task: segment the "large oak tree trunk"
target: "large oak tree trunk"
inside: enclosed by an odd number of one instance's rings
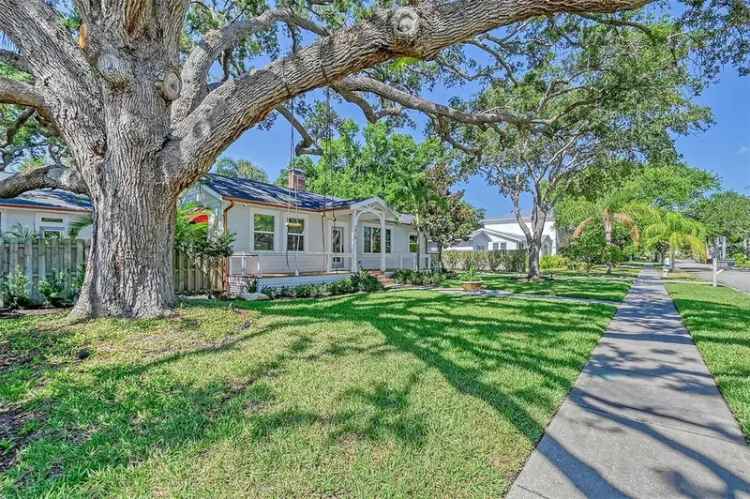
[[[92,247],[87,264],[87,276],[72,315],[80,317],[110,316],[144,318],[164,316],[171,312],[175,303],[173,276],[173,257],[176,205],[182,186],[175,182],[172,159],[163,149],[170,136],[170,101],[165,90],[170,69],[170,52],[163,52],[161,43],[144,41],[127,51],[116,46],[114,34],[102,35],[102,39],[112,42],[113,47],[103,49],[103,55],[99,60],[104,79],[101,89],[106,146],[98,157],[90,157],[90,148],[75,148],[77,164],[85,166],[81,169],[94,209],[94,225]],[[99,168],[86,167],[99,162]],[[186,178],[186,184],[194,179]]]
[[[162,184],[154,182],[144,182],[134,176],[108,176],[107,189],[96,192],[92,197],[95,219],[91,251],[88,258],[86,278],[78,301],[72,313],[75,317],[113,316],[128,317],[156,317],[169,314],[176,301],[173,280],[173,257],[176,203],[176,195]]]

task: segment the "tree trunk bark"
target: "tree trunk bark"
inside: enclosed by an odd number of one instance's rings
[[[92,245],[87,261],[86,276],[78,301],[71,314],[75,318],[87,318],[105,316],[143,318],[159,317],[171,314],[176,300],[173,279],[173,255],[177,193],[158,178],[158,167],[144,168],[142,164],[132,169],[153,171],[151,179],[139,178],[135,175],[118,175],[111,172],[120,168],[105,169],[100,187],[90,187],[94,213]]]
[[[534,240],[529,242],[528,251],[528,258],[529,262],[528,266],[527,279],[534,280],[541,278],[540,261],[540,245]]]

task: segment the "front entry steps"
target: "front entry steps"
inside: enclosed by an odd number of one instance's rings
[[[386,288],[392,288],[398,286],[392,278],[393,272],[386,272],[370,270],[368,274],[374,277]]]

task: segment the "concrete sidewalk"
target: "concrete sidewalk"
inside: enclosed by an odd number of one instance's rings
[[[655,271],[648,268],[641,274],[593,354],[589,362],[508,494],[508,498],[667,498],[678,497],[701,498],[750,498],[750,451],[733,416],[725,403]]]

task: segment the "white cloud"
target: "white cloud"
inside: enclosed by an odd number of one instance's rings
[[[746,145],[741,145],[737,152],[738,155],[745,155],[750,154],[750,146]]]

